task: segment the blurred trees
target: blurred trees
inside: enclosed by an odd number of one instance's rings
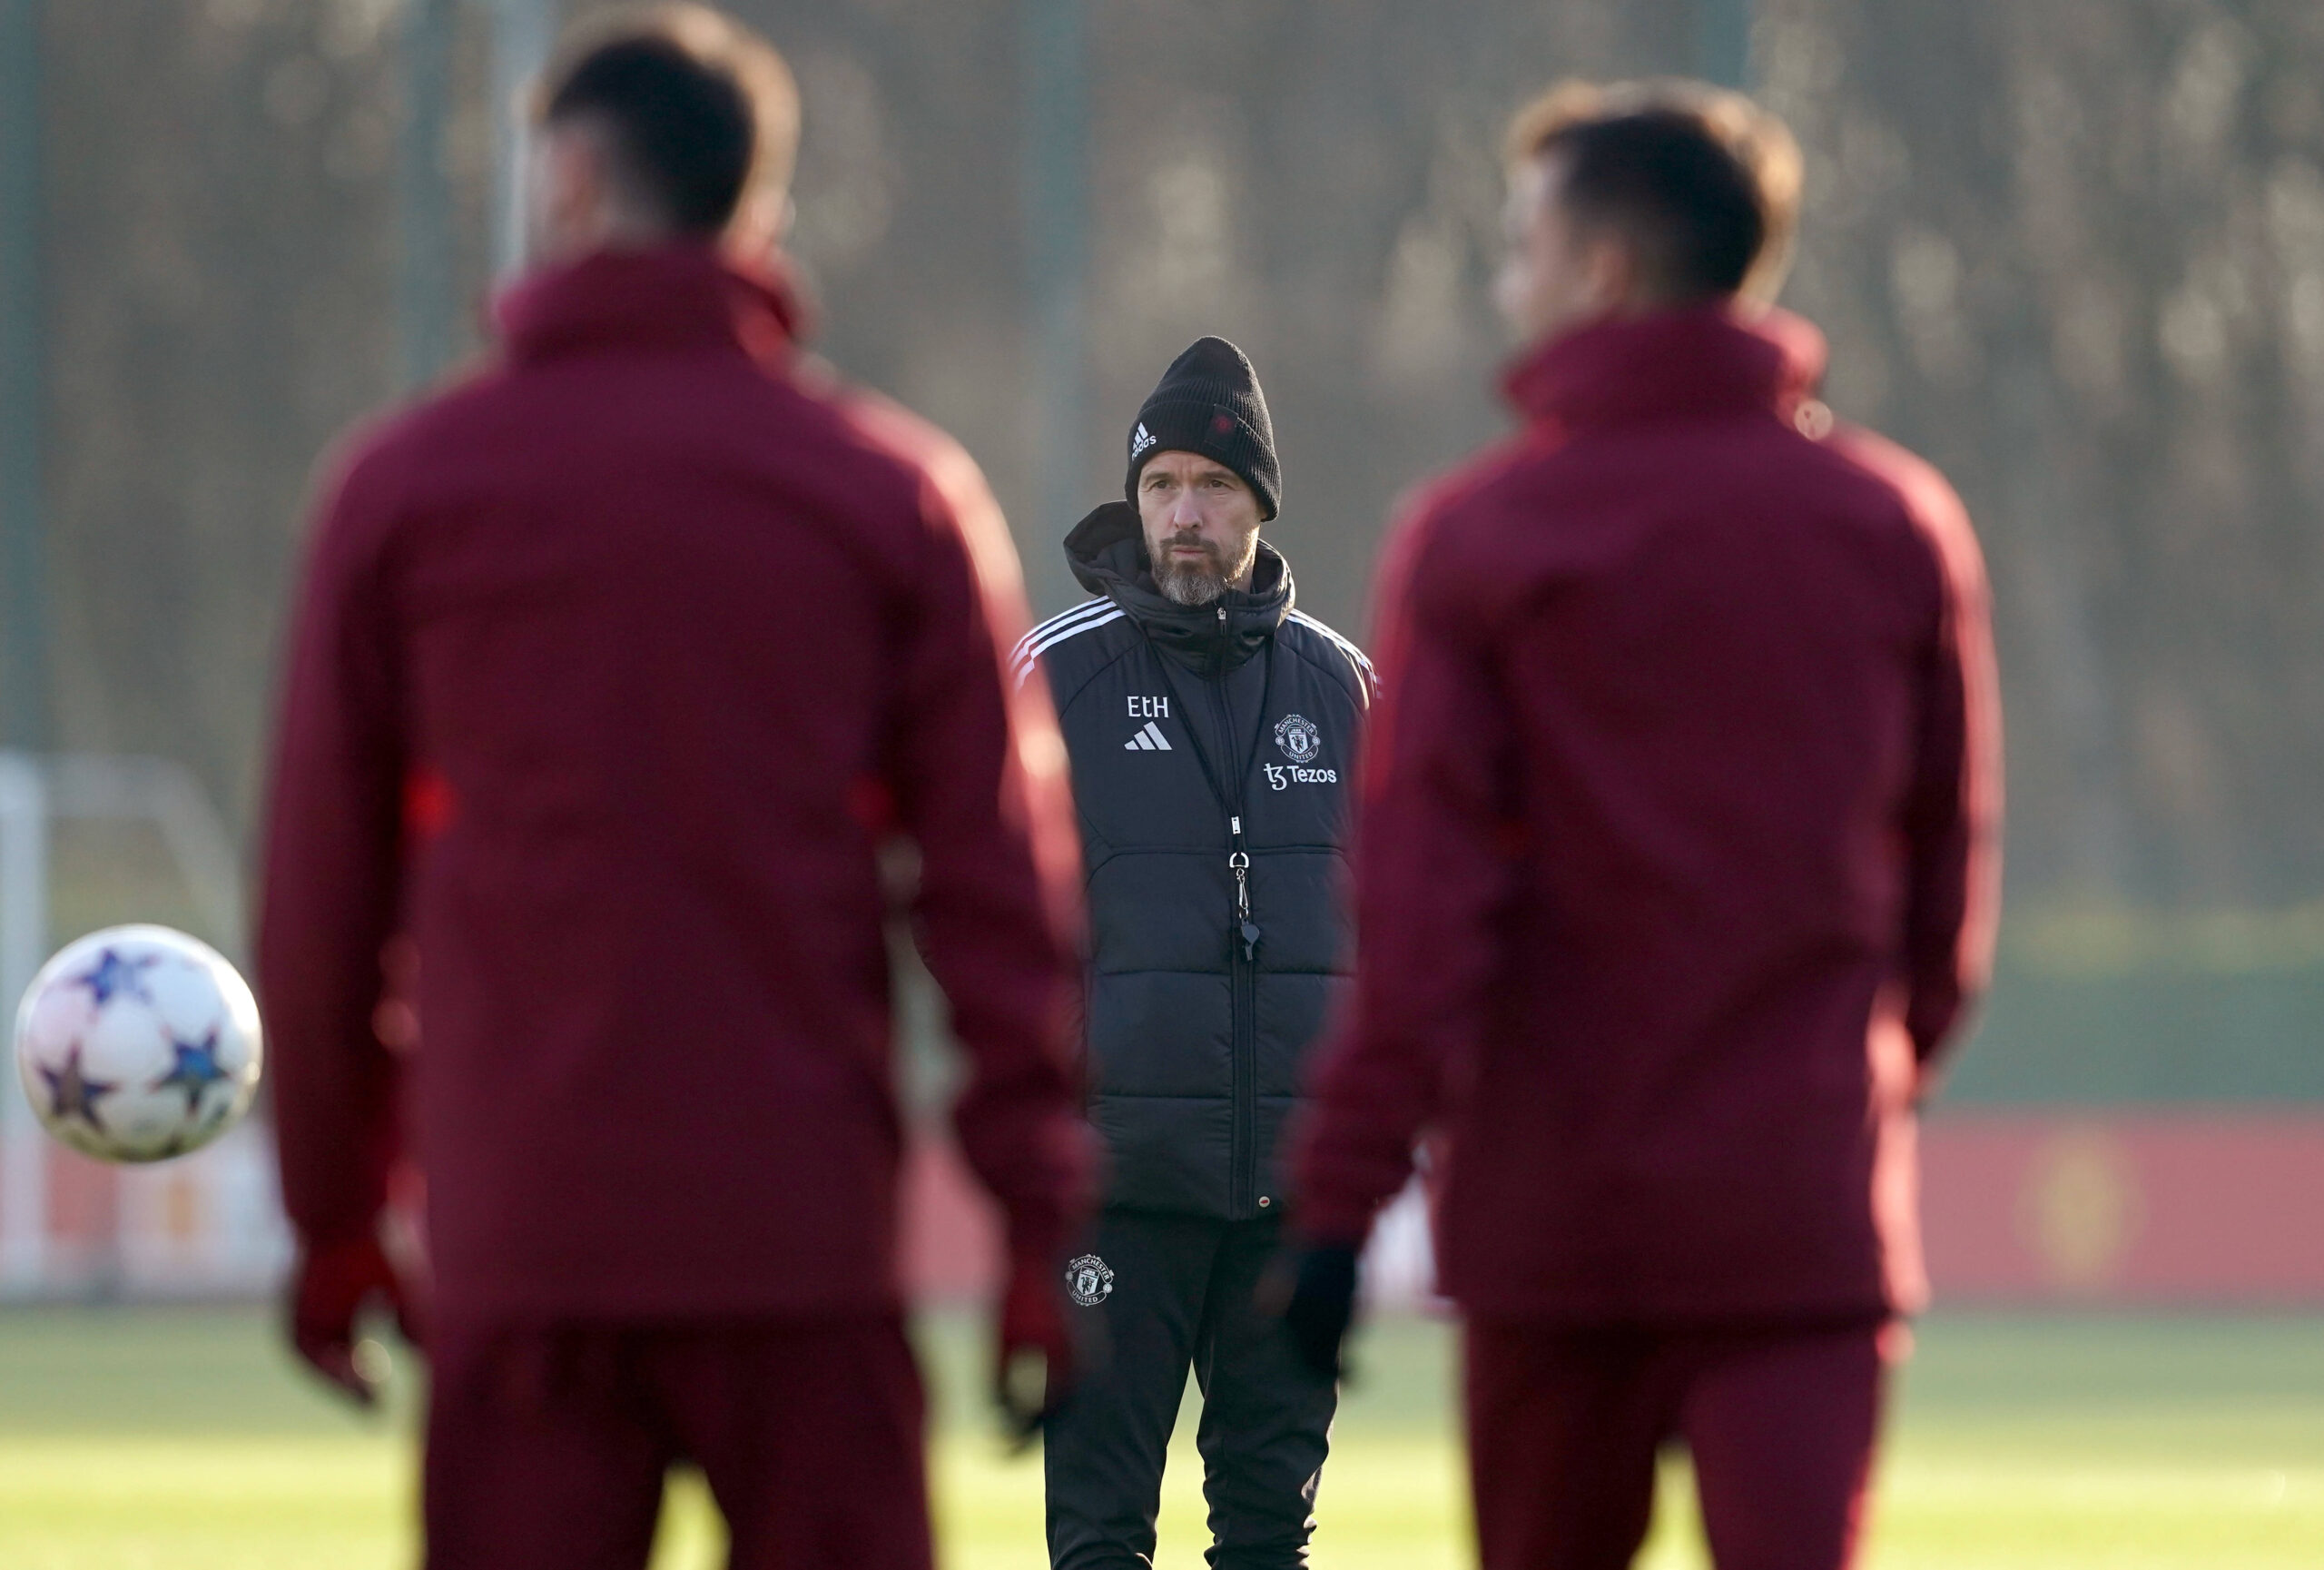
[[[2310,0],[1759,0],[1752,79],[1809,150],[1808,214],[1788,302],[1832,335],[1831,403],[1930,455],[1965,492],[1992,554],[2013,731],[2011,881],[2021,910],[2294,907],[2324,884],[2324,12]],[[399,0],[53,0],[48,7],[56,709],[70,746],[162,752],[193,763],[240,822],[250,818],[280,616],[309,469],[335,430],[393,393]],[[1311,609],[1355,631],[1376,533],[1399,490],[1502,428],[1491,385],[1504,344],[1484,301],[1498,226],[1500,124],[1516,102],[1551,78],[1687,70],[1698,46],[1695,0],[1541,5],[1510,0],[1090,0],[1088,499],[1115,494],[1123,427],[1167,360],[1199,332],[1222,331],[1252,352],[1272,400],[1286,472],[1283,541]],[[1074,518],[1029,516],[1034,451],[1019,202],[1019,4],[1009,0],[751,0],[738,5],[793,56],[807,103],[796,248],[822,305],[824,352],[959,431],[991,471],[1050,609],[1068,593],[1054,544]],[[488,121],[475,5],[468,5],[446,161],[458,194],[463,296],[481,309]]]
[[[2284,903],[2316,894],[2324,877],[2324,10],[2306,1],[2026,0],[2009,5],[1858,5],[1789,0],[1769,8],[1762,34],[1766,94],[1816,149],[1807,246],[1791,296],[1834,333],[1836,403],[1909,440],[1953,473],[1980,518],[1993,559],[2012,696],[2015,877],[2020,886],[2178,903]]]

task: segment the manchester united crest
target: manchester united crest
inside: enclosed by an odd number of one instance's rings
[[[1077,1305],[1087,1308],[1098,1306],[1110,1295],[1115,1273],[1095,1254],[1076,1257],[1067,1267],[1066,1279],[1070,1297]]]
[[[1314,721],[1294,713],[1281,720],[1275,728],[1275,737],[1280,750],[1295,764],[1306,764],[1315,760],[1321,752],[1320,730]]]

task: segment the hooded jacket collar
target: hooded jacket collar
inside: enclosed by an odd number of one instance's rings
[[[1777,310],[1744,314],[1729,302],[1626,318],[1601,319],[1551,341],[1517,360],[1504,375],[1503,390],[1510,401],[1529,419],[1573,430],[1640,420],[1741,412],[1758,408],[1785,415],[1810,394],[1826,369],[1827,347],[1821,332],[1802,318]]]
[[[598,251],[569,263],[534,272],[510,286],[495,302],[495,316],[511,360],[523,363],[591,349],[630,347],[673,349],[736,347],[761,360],[776,357],[803,333],[804,314],[793,282],[778,266],[757,272],[735,262],[709,243],[685,242],[645,251]]]
[[[1220,676],[1265,649],[1295,604],[1295,588],[1286,559],[1262,538],[1249,590],[1230,589],[1218,600],[1202,607],[1182,606],[1162,595],[1154,581],[1138,513],[1126,502],[1113,501],[1093,509],[1068,535],[1064,547],[1075,577],[1086,588],[1107,597],[1121,608],[1157,647],[1207,678]]]

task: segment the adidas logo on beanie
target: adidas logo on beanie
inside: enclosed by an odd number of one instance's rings
[[[1234,344],[1217,337],[1204,337],[1177,358],[1139,411],[1130,439],[1125,496],[1135,506],[1139,477],[1147,460],[1158,450],[1183,450],[1206,457],[1236,473],[1256,493],[1263,518],[1272,519],[1278,511],[1281,479],[1272,427],[1264,395],[1249,360]]]

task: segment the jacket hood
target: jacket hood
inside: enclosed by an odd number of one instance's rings
[[[1531,351],[1512,363],[1502,380],[1505,396],[1527,417],[1574,430],[1637,419],[1735,412],[1759,407],[1786,416],[1812,393],[1826,370],[1827,346],[1821,332],[1804,319],[1779,310],[1745,312],[1728,302],[1591,322]]]
[[[1170,600],[1156,587],[1138,513],[1125,501],[1111,501],[1096,508],[1068,534],[1064,548],[1075,577],[1085,588],[1110,598],[1166,653],[1208,676],[1223,674],[1262,650],[1294,607],[1295,588],[1286,558],[1262,538],[1249,590],[1230,589],[1213,604],[1191,607]]]
[[[571,262],[534,271],[509,286],[494,302],[494,319],[510,357],[521,362],[601,346],[654,345],[678,348],[735,345],[760,360],[777,358],[806,331],[806,316],[796,285],[779,262],[761,270],[737,263],[710,243],[684,241],[645,251],[597,251]]]

